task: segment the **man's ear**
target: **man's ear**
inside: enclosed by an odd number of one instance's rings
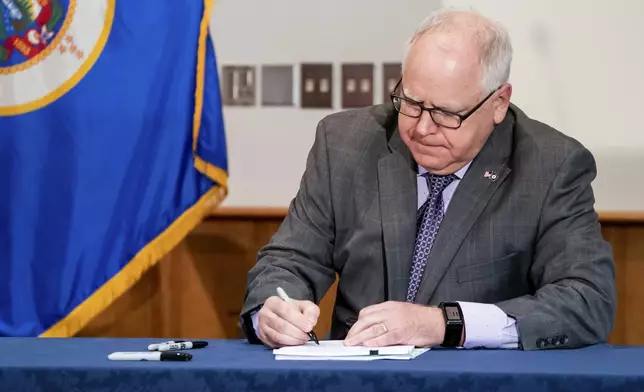
[[[501,123],[505,117],[509,106],[512,93],[512,88],[511,84],[507,83],[500,87],[497,93],[497,97],[494,101],[494,123],[497,124]]]

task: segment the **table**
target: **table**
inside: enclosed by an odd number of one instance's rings
[[[406,391],[426,390],[455,391],[644,391],[644,347],[621,347],[601,345],[579,349],[536,351],[532,352],[511,350],[468,350],[434,349],[411,361],[338,362],[334,361],[275,361],[271,350],[239,340],[210,340],[207,349],[190,350],[194,359],[189,362],[133,362],[109,361],[106,356],[113,351],[145,351],[149,343],[157,343],[160,339],[54,338],[0,338],[0,391],[229,391],[369,391],[399,390]]]

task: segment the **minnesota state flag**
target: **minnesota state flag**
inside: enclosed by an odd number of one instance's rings
[[[71,336],[128,289],[227,196],[227,156],[215,54],[208,27],[214,0],[0,0],[0,336]]]

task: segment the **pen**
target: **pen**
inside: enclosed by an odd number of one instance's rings
[[[279,297],[286,302],[291,302],[291,299],[281,287],[278,287],[277,290]],[[312,340],[317,344],[319,345],[319,341],[317,337],[313,331],[311,329],[311,331],[307,333],[311,340]]]
[[[177,340],[173,341],[169,341],[158,343],[148,345],[148,350],[151,351],[156,351],[160,345],[165,344],[179,343],[186,342],[183,340]]]
[[[115,352],[108,355],[108,360],[125,361],[189,361],[193,358],[191,354],[180,352]]]
[[[184,342],[166,343],[158,345],[157,351],[162,351],[179,350],[188,349],[197,349],[207,347],[208,343],[204,341],[195,341],[193,342],[189,341]]]

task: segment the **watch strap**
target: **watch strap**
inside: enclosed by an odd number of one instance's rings
[[[441,344],[442,347],[456,347],[460,346],[464,325],[464,318],[459,302],[440,302],[439,308],[442,310],[445,322],[445,334],[443,342]]]

